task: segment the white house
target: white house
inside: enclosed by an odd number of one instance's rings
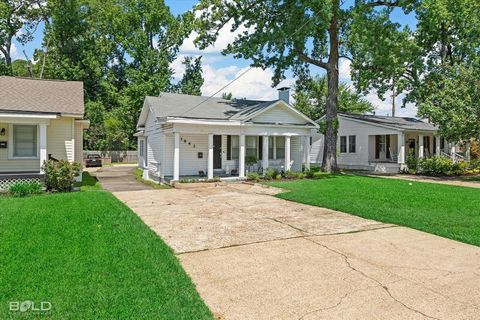
[[[315,122],[288,104],[288,88],[281,88],[280,99],[272,101],[231,100],[167,93],[162,93],[157,97],[146,97],[137,126],[139,168],[144,169],[144,178],[160,181],[176,181],[184,177],[205,177],[209,179],[216,177],[243,179],[247,171],[257,171],[261,172],[273,167],[283,170],[301,171],[303,164],[309,166],[309,143],[312,130],[318,127]],[[256,163],[248,165],[245,161],[246,157]]]
[[[83,129],[88,128],[88,121],[84,120],[83,86],[82,82],[70,81],[39,80],[27,78],[21,78],[0,76],[0,191],[7,189],[10,184],[19,180],[39,180],[43,179],[42,163],[50,157],[57,159],[80,162],[82,161],[83,142]]]
[[[414,118],[395,117],[371,115],[339,114],[338,145],[337,144],[338,156],[337,160],[339,168],[376,171],[386,173],[395,173],[404,168],[407,157],[411,156],[419,158],[431,155],[446,154],[456,156],[455,145],[447,143],[444,139],[438,136],[438,130],[436,126]],[[318,133],[313,133],[311,163],[322,164],[324,137]]]

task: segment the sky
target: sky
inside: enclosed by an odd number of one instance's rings
[[[182,76],[184,68],[181,62],[185,56],[202,56],[204,84],[202,88],[202,95],[209,96],[216,92],[241,74],[249,68],[250,61],[243,59],[235,59],[231,55],[225,56],[220,53],[234,37],[228,28],[224,28],[220,33],[219,37],[214,45],[202,50],[196,49],[193,43],[194,34],[185,40],[179,51],[178,57],[171,66],[175,70],[174,80],[179,80]],[[268,100],[278,99],[277,89],[272,88],[272,79],[273,73],[271,69],[252,68],[250,71],[227,87],[223,92],[231,92],[234,97],[251,99]],[[41,25],[37,30],[33,41],[24,46],[15,41],[12,50],[13,59],[24,59],[24,51],[31,58],[34,49],[41,47],[43,29]],[[383,101],[378,98],[374,91],[364,97],[374,105],[376,115],[389,115],[391,111],[392,100],[390,94],[386,94],[387,99]],[[198,0],[165,0],[166,5],[170,7],[171,12],[177,16],[193,8]],[[414,17],[405,15],[397,8],[392,15],[392,19],[404,25],[408,25],[411,29],[415,29],[416,22]],[[341,60],[339,65],[340,81],[351,84],[349,62],[348,60]],[[397,108],[397,116],[416,116],[416,108],[412,104],[403,109]],[[277,87],[292,86],[295,82],[291,72],[286,72],[286,79]],[[323,69],[312,67],[312,73],[324,74]],[[402,96],[398,96],[396,101],[398,106],[402,104]]]

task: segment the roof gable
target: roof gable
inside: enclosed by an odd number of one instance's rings
[[[318,126],[315,122],[288,104],[281,100],[280,99],[266,108],[259,110],[251,116],[250,121],[256,123],[263,123],[286,124],[292,124],[297,125],[301,124],[306,125],[311,125]]]
[[[0,76],[0,112],[37,113],[70,114],[83,117],[84,111],[83,83],[79,81],[66,81],[37,79]]]

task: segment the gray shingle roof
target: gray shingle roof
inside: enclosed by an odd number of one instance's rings
[[[207,97],[201,96],[195,96],[171,93],[166,93],[162,92],[159,97],[146,96],[145,103],[151,108],[156,118],[169,117],[179,117],[188,118],[226,120],[242,120],[260,110],[268,107],[279,100],[269,101],[243,100],[227,100],[219,98],[211,98],[207,100]]]
[[[342,116],[363,121],[392,127],[405,130],[428,131],[437,131],[438,127],[430,123],[427,123],[421,120],[413,118],[407,117],[392,117],[388,116],[368,115],[362,115],[341,113]]]
[[[78,81],[43,80],[27,78],[0,76],[0,112],[27,112],[71,114],[80,116],[84,115],[83,83]]]

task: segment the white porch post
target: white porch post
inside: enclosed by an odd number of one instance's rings
[[[213,149],[213,134],[208,134],[208,160],[207,177],[209,180],[213,179],[213,158],[214,154]]]
[[[441,152],[440,146],[441,144],[441,139],[442,139],[439,135],[435,136],[435,142],[436,140],[435,147],[435,152],[436,156],[440,156]]]
[[[420,159],[424,157],[424,136],[422,135],[418,135],[419,142],[418,145],[419,143],[418,158]]]
[[[291,137],[289,136],[285,136],[285,171],[287,171],[291,169],[291,158],[290,151]]]
[[[466,157],[466,161],[470,161],[471,159],[471,144],[472,143],[468,142],[466,144],[466,151],[465,155]]]
[[[455,151],[456,153],[455,143],[452,142],[451,144],[451,148],[450,152],[452,161],[455,161],[456,159]]]
[[[174,181],[178,181],[179,179],[179,172],[180,158],[179,160],[180,154],[179,155],[180,149],[180,134],[177,132],[175,132],[174,135],[174,162],[173,179]]]
[[[276,160],[277,158],[276,150],[277,136],[273,136],[273,149],[272,147],[273,151],[273,159]]]
[[[397,136],[398,137],[397,142],[397,147],[398,157],[397,161],[399,165],[400,163],[400,167],[402,170],[405,164],[405,136],[403,132],[399,132]]]
[[[245,176],[245,135],[243,134],[242,133],[239,137],[239,176],[240,178],[244,178]]]
[[[40,124],[39,127],[39,153],[40,169],[40,173],[43,174],[45,173],[42,167],[43,167],[45,161],[47,161],[47,125],[45,124]]]
[[[262,166],[264,174],[265,172],[268,168],[269,164],[269,153],[268,155],[269,147],[269,139],[268,135],[264,135],[262,141],[263,141],[262,160]]]
[[[303,146],[304,152],[304,161],[305,169],[309,170],[310,168],[310,136],[304,136],[304,148]]]

